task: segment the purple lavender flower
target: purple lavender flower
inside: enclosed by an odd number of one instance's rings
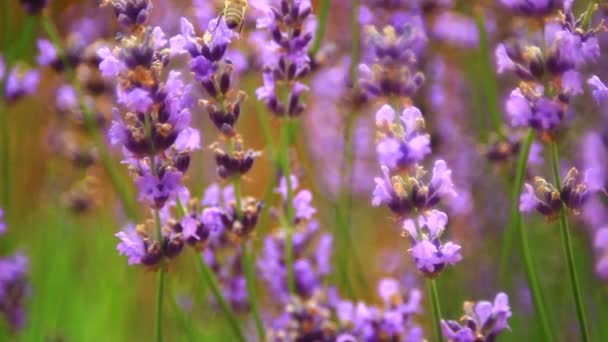
[[[394,26],[387,26],[380,32],[374,27],[368,26],[365,33],[366,41],[374,55],[376,62],[370,65],[364,64],[359,65],[360,87],[366,90],[370,96],[388,96],[411,97],[422,85],[424,81],[424,74],[415,71],[416,60],[416,54],[419,48],[427,41],[423,31],[414,26],[398,31]]]
[[[431,180],[427,183],[423,182],[422,178],[425,173],[424,168],[417,166],[412,174],[405,177],[396,176],[391,178],[389,169],[385,166],[381,167],[384,176],[383,178],[377,177],[374,179],[376,186],[373,193],[372,206],[378,206],[385,204],[396,214],[402,216],[406,215],[414,208],[421,210],[431,208],[439,203],[442,198],[452,198],[457,196],[451,177],[451,172],[444,160],[437,160],[434,165]]]
[[[603,279],[608,279],[608,227],[602,227],[596,230],[594,238],[594,248],[596,249],[598,256],[596,261],[595,270],[599,277]]]
[[[316,212],[316,209],[311,205],[312,201],[312,194],[309,190],[303,189],[296,193],[293,199],[292,205],[295,210],[295,220],[298,221],[304,219],[309,221]],[[287,201],[287,183],[284,177],[279,181],[279,187],[275,189],[275,192],[281,194],[283,201]],[[291,189],[295,194],[295,190],[299,187],[297,176],[291,175]]]
[[[5,81],[5,97],[7,102],[12,102],[16,101],[24,96],[30,95],[35,92],[38,85],[40,76],[38,71],[34,70],[24,71],[15,66],[8,74]]]
[[[535,177],[535,181],[536,189],[528,183],[524,184],[524,190],[520,197],[519,209],[523,212],[530,212],[535,210],[547,217],[549,221],[554,220],[560,213],[564,205],[570,209],[577,215],[580,210],[591,194],[599,190],[597,186],[598,182],[593,179],[596,178],[594,169],[587,169],[583,177],[576,168],[571,168],[564,178],[562,188],[558,189],[552,184],[540,177]],[[537,197],[537,192],[541,197]]]
[[[387,166],[392,169],[403,168],[408,168],[421,161],[431,152],[430,141],[430,135],[423,133],[424,120],[419,109],[412,106],[405,109],[399,118],[396,118],[394,109],[387,104],[380,108],[376,114],[376,124],[378,128],[378,140],[377,151],[380,164]]]
[[[563,8],[564,0],[501,0],[502,4],[512,10],[521,15],[541,17],[559,9]]]
[[[474,342],[478,341],[487,342],[494,341],[502,331],[510,329],[507,322],[511,315],[507,294],[501,292],[496,295],[493,303],[488,301],[470,302],[465,302],[464,307],[465,315],[460,320],[461,323],[451,320],[441,320],[442,330],[445,337],[456,342]]]
[[[5,234],[7,230],[7,227],[4,218],[4,212],[2,208],[0,208],[0,235]]]
[[[62,112],[67,112],[74,109],[78,107],[78,100],[77,95],[73,87],[69,85],[63,85],[57,89],[56,96],[56,105],[58,110]]]
[[[118,244],[117,249],[121,255],[125,255],[128,259],[129,265],[138,264],[142,263],[142,260],[147,256],[147,251],[144,240],[139,234],[136,230],[134,225],[130,224],[130,225],[125,226],[121,232],[114,234],[122,241]]]
[[[435,19],[432,31],[434,36],[440,39],[459,46],[467,48],[476,48],[479,42],[478,30],[475,21],[471,18],[451,12],[446,12],[441,14]]]
[[[178,171],[164,171],[160,177],[151,173],[149,168],[147,172],[144,170],[142,175],[138,176],[134,181],[140,193],[139,200],[145,202],[150,206],[154,208],[162,208],[167,200],[176,198],[184,189],[181,183],[182,173]]]
[[[285,306],[284,313],[268,325],[269,339],[275,341],[284,341],[285,336],[289,336],[289,340],[341,341],[345,342],[356,341],[384,341],[382,340],[420,342],[424,340],[421,328],[414,323],[414,316],[420,313],[421,292],[416,289],[405,291],[399,283],[392,279],[383,279],[379,287],[380,296],[388,295],[391,299],[383,305],[378,307],[361,302],[356,303],[340,299],[333,289],[321,289],[309,298],[293,297]]]
[[[608,88],[601,80],[598,76],[594,75],[588,79],[587,82],[592,88],[592,94],[594,98],[598,105],[602,105],[608,97]]]
[[[119,45],[112,48],[104,47],[97,49],[101,76],[116,81],[116,98],[118,106],[113,109],[114,120],[108,134],[111,145],[121,145],[125,157],[123,163],[128,165],[139,193],[139,200],[158,213],[161,222],[146,221],[136,227],[128,226],[116,235],[121,241],[118,246],[119,253],[126,255],[130,264],[143,264],[157,269],[164,259],[171,259],[179,255],[186,243],[200,250],[211,229],[204,223],[210,221],[210,213],[201,212],[189,207],[188,216],[174,221],[167,207],[189,200],[189,193],[182,184],[183,177],[190,164],[190,152],[200,148],[200,133],[190,126],[191,116],[190,108],[195,104],[191,94],[193,86],[183,81],[180,71],[168,70],[170,55],[164,33],[160,27],[144,27],[152,6],[149,0],[121,0],[111,2],[119,22],[125,28],[132,30],[130,35],[119,41]],[[218,213],[215,217],[220,222],[222,213]],[[154,225],[160,225],[160,232]]]
[[[437,210],[434,210],[426,214],[419,216],[418,223],[410,219],[404,221],[403,226],[404,231],[409,237],[412,244],[410,251],[418,269],[427,276],[434,277],[447,265],[454,265],[459,262],[462,258],[459,252],[461,247],[451,242],[443,243],[440,240],[445,228],[448,219],[446,214]]]
[[[312,218],[316,210],[311,204],[313,195],[309,191],[303,189],[296,193],[293,199],[293,205],[296,211],[294,222],[296,230],[292,235],[294,259],[294,272],[297,294],[303,298],[309,298],[321,287],[323,278],[331,272],[330,259],[333,240],[331,234],[320,234],[318,223]],[[286,237],[284,229],[280,229],[265,238],[263,251],[261,256],[258,260],[258,268],[263,277],[276,296],[285,302],[289,299],[287,283],[287,266],[285,260]],[[287,181],[283,177],[274,191],[281,195],[283,204],[280,208],[284,208],[284,203],[287,199]],[[291,186],[294,193],[299,185],[298,178],[291,174]],[[277,215],[284,216],[284,213],[277,211]]]
[[[150,12],[152,8],[152,4],[150,0],[113,0],[111,1],[107,1],[103,4],[110,4],[112,5],[119,24],[126,29],[133,30],[138,26],[142,26],[147,21]]]
[[[9,324],[10,329],[14,333],[25,325],[25,309],[23,301],[28,295],[30,291],[30,287],[28,279],[29,267],[28,257],[18,252],[12,256],[1,258],[0,261],[0,310],[5,316]]]
[[[565,105],[557,100],[553,100],[543,96],[543,89],[540,87],[533,91],[531,89],[529,93],[525,94],[518,88],[512,91],[506,104],[506,111],[511,120],[511,124],[515,127],[530,127],[543,132],[551,132],[557,129],[560,125],[564,116],[565,109]]]
[[[45,66],[50,65],[56,62],[59,58],[57,50],[54,46],[49,40],[45,39],[38,39],[37,43],[39,51],[39,54],[37,58],[37,61],[40,66]]]
[[[298,81],[308,74],[311,68],[311,62],[307,53],[308,47],[313,38],[314,22],[310,1],[305,0],[290,2],[282,1],[278,7],[273,3],[269,3],[265,10],[265,15],[257,21],[257,27],[267,30],[271,40],[264,46],[265,50],[263,54],[267,57],[264,61],[264,86],[255,91],[259,100],[264,101],[268,109],[275,115],[279,117],[296,117],[303,113],[304,107],[300,99],[303,92],[308,91],[308,88]],[[286,87],[288,94],[286,102],[281,104],[274,88],[279,84],[281,88]]]

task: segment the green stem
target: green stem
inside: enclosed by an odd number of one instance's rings
[[[255,285],[254,272],[253,268],[252,257],[247,247],[247,242],[243,241],[241,245],[242,249],[243,267],[246,278],[246,283],[248,295],[249,300],[254,317],[255,322],[259,341],[265,341],[265,332],[264,327],[259,310]]]
[[[163,308],[164,290],[165,266],[163,262],[161,262],[157,277],[157,286],[156,309],[156,317],[155,326],[156,328],[155,339],[157,342],[161,342],[163,339],[163,331],[162,316]],[[155,208],[154,213],[154,217],[156,232],[156,237],[158,242],[161,243],[163,239],[161,229],[161,223],[160,219],[159,210]]]
[[[42,17],[42,24],[46,32],[57,50],[58,54],[64,58],[65,70],[67,76],[78,97],[79,105],[81,109],[85,123],[94,143],[98,150],[102,164],[108,175],[113,186],[121,201],[127,215],[131,218],[136,218],[136,211],[133,197],[124,181],[117,170],[114,166],[114,162],[98,129],[96,121],[85,100],[84,94],[76,75],[69,65],[65,55],[62,42],[53,22],[47,14]]]
[[[504,282],[506,277],[509,273],[508,265],[510,260],[510,254],[513,247],[513,241],[517,232],[518,221],[517,217],[520,215],[519,208],[519,202],[520,194],[527,167],[527,163],[531,146],[535,138],[535,131],[530,128],[527,133],[523,143],[516,167],[516,174],[512,190],[510,214],[506,229],[503,236],[503,240],[501,248],[501,255],[499,269],[499,278],[501,282]]]
[[[12,203],[11,199],[12,177],[10,165],[11,161],[10,133],[8,114],[9,116],[8,105],[4,100],[5,79],[0,81],[0,130],[1,138],[0,142],[1,146],[0,155],[0,174],[2,177],[2,186],[1,203],[5,211],[7,221],[11,219],[12,213],[11,207]],[[3,18],[5,36],[3,42],[3,47],[6,52],[5,57],[5,65],[6,73],[9,73],[17,57],[19,57],[21,50],[31,39],[36,20],[35,16],[27,16],[17,41],[13,44],[9,44],[10,28],[9,20],[4,20],[9,18],[7,10],[3,12]],[[3,1],[3,10],[9,8],[7,0]]]
[[[498,86],[493,66],[492,65],[492,53],[489,47],[487,33],[485,27],[484,17],[482,13],[476,15],[477,24],[479,35],[481,64],[482,70],[481,74],[488,103],[488,109],[491,121],[497,133],[502,137],[502,121],[498,93]]]
[[[3,178],[2,181],[2,204],[8,218],[11,213],[11,187],[10,152],[10,132],[9,128],[8,111],[4,102],[5,101],[1,101],[0,106],[2,106],[2,110],[0,110],[0,126],[1,144],[2,150],[0,151],[2,167],[1,173]],[[4,85],[0,83],[0,87]]]
[[[431,305],[431,309],[433,322],[432,323],[434,332],[435,340],[438,341],[442,341],[443,339],[441,331],[441,325],[440,320],[442,315],[441,314],[440,303],[437,289],[435,279],[427,279],[427,289],[428,295],[430,299]]]
[[[518,230],[521,240],[522,248],[522,252],[524,259],[526,275],[532,296],[533,302],[541,322],[541,326],[544,338],[544,341],[555,341],[551,330],[548,315],[546,311],[546,306],[543,294],[540,287],[539,281],[530,250],[527,230],[523,221],[521,214],[518,214],[516,218]]]
[[[287,196],[285,206],[286,217],[285,220],[286,225],[285,230],[286,230],[285,239],[286,239],[285,256],[287,264],[287,279],[289,291],[292,295],[296,293],[294,269],[293,240],[293,225],[294,219],[293,196],[293,191],[291,181],[291,168],[289,154],[290,141],[289,134],[290,119],[285,118],[281,122],[281,128],[280,159],[282,171],[282,176],[285,177],[287,189],[286,188]]]
[[[315,36],[310,53],[314,58],[320,49],[326,29],[328,16],[330,8],[331,0],[322,0],[320,9],[318,15],[318,20],[316,29]]]
[[[1,12],[2,16],[2,23],[3,23],[2,27],[3,31],[3,41],[2,39],[3,49],[6,51],[9,45],[10,29],[11,25],[10,21],[11,17],[9,14],[9,8],[10,8],[9,4],[9,0],[3,0],[2,3],[2,8]]]
[[[213,272],[203,260],[199,254],[196,254],[195,257],[198,268],[203,280],[208,286],[216,299],[234,334],[238,341],[245,342],[246,340],[235,315],[223,295],[218,284],[217,278]]]
[[[576,264],[574,256],[567,214],[565,205],[563,205],[559,216],[560,227],[564,253],[567,260],[567,264],[570,282],[575,302],[577,315],[582,341],[591,341],[589,334],[588,326],[585,313],[583,296],[582,298],[577,272]],[[554,141],[551,145],[552,167],[555,185],[558,189],[562,189],[559,167],[559,155],[557,142]]]

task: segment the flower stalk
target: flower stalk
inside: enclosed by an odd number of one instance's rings
[[[287,279],[289,292],[293,294],[296,293],[294,267],[293,242],[293,223],[294,219],[293,196],[293,191],[291,181],[291,168],[289,155],[290,141],[289,133],[290,125],[290,120],[287,118],[281,120],[281,128],[280,133],[281,137],[280,142],[280,163],[282,173],[286,181],[287,191],[287,198],[285,204],[285,229],[286,243],[285,254],[287,265]]]
[[[559,223],[564,253],[566,258],[571,288],[575,302],[577,318],[578,318],[580,333],[582,341],[591,341],[589,334],[588,325],[585,312],[584,304],[584,300],[581,294],[580,284],[578,279],[576,263],[574,255],[568,219],[565,205],[562,205],[562,209],[559,215]],[[553,141],[551,144],[551,151],[552,169],[555,183],[558,189],[562,189],[559,167],[559,155],[557,142]]]
[[[201,258],[200,254],[195,253],[196,264],[199,269],[197,273],[200,274],[204,281],[208,286],[219,305],[230,326],[235,338],[239,341],[243,342],[247,341],[235,315],[224,297],[218,284],[218,280],[213,272]]]
[[[427,280],[427,289],[428,295],[430,299],[431,304],[432,320],[433,330],[436,341],[443,341],[441,330],[441,325],[440,318],[442,317],[439,298],[435,279],[429,278]]]

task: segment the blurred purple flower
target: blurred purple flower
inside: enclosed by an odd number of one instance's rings
[[[1,207],[0,210],[0,235],[3,234],[5,234],[7,230],[7,227],[4,216],[4,211]]]
[[[8,102],[16,101],[22,97],[33,94],[38,86],[40,75],[37,70],[22,71],[17,68],[13,68],[9,73],[5,81],[5,97]]]
[[[49,40],[45,39],[38,39],[37,43],[39,51],[39,54],[37,58],[37,61],[40,66],[47,66],[52,64],[56,62],[59,57],[57,51],[54,46]]]

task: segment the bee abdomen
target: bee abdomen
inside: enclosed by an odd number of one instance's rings
[[[244,7],[240,6],[236,4],[230,4],[229,2],[226,6],[224,13],[226,25],[231,29],[237,28],[241,23],[243,19],[244,13]]]

